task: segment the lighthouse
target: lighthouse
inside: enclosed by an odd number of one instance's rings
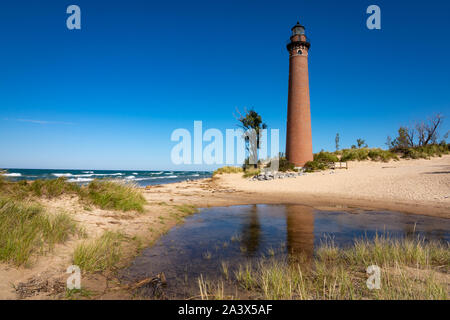
[[[307,161],[313,161],[312,146],[310,104],[308,66],[308,55],[310,44],[305,34],[305,27],[298,22],[292,29],[292,33],[287,48],[289,55],[289,80],[288,103],[286,146],[286,154],[288,161],[292,163],[297,167],[303,167]]]

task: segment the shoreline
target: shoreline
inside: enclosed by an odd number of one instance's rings
[[[106,231],[122,231],[129,239],[122,244],[124,252],[113,271],[87,273],[83,275],[82,286],[97,293],[92,299],[133,299],[132,291],[117,279],[114,270],[126,267],[139,255],[142,249],[149,247],[163,235],[194,212],[193,207],[198,208],[256,204],[301,204],[323,210],[349,211],[368,210],[385,210],[450,219],[450,199],[445,196],[450,190],[450,156],[428,160],[413,160],[385,163],[352,163],[349,170],[341,170],[331,174],[327,171],[313,173],[295,178],[267,181],[252,181],[242,178],[242,174],[226,174],[208,178],[139,188],[147,201],[143,213],[124,212],[85,207],[76,196],[64,196],[54,199],[38,199],[51,212],[62,210],[71,215],[88,234],[87,240],[95,239]],[[4,263],[0,263],[0,299],[19,299],[12,285],[21,284],[50,283],[54,280],[64,283],[68,276],[65,272],[68,266],[72,264],[73,249],[85,239],[71,238],[65,243],[56,246],[54,250],[44,255],[35,255],[31,268],[19,267]],[[64,299],[63,293],[52,293],[51,288],[44,287],[41,292],[25,299]],[[388,195],[385,190],[391,187],[388,182],[397,184],[398,188]],[[367,175],[369,180],[353,179],[359,175]],[[390,172],[381,176],[376,174],[385,170],[389,166]],[[359,193],[353,192],[355,183]],[[442,198],[433,201],[435,195]],[[432,170],[437,174],[426,174]],[[422,194],[423,190],[432,190]],[[341,188],[345,184],[349,188]]]
[[[384,210],[446,218],[450,218],[450,155],[446,155],[440,158],[392,161],[387,163],[366,161],[362,162],[349,162],[349,169],[332,170],[310,173],[304,176],[279,180],[263,181],[251,181],[242,177],[241,173],[217,175],[211,178],[154,186],[144,189],[144,195],[151,201],[158,199],[175,203],[184,203],[194,205],[198,207],[221,206],[253,204],[301,204],[318,208],[341,209],[351,209]]]

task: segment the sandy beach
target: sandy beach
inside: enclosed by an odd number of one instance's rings
[[[144,196],[148,202],[143,213],[138,214],[84,207],[76,197],[65,196],[58,199],[39,201],[51,212],[62,210],[69,213],[85,230],[89,239],[97,237],[105,231],[112,230],[119,230],[132,239],[125,244],[124,255],[118,268],[125,266],[138,254],[141,249],[149,246],[163,234],[178,223],[182,223],[182,206],[209,207],[248,204],[277,203],[290,203],[308,205],[319,209],[340,210],[356,210],[360,209],[385,210],[450,218],[450,155],[428,160],[410,160],[392,161],[388,163],[374,162],[350,162],[348,170],[330,170],[311,173],[293,178],[269,181],[251,181],[242,177],[242,174],[230,174],[218,175],[213,178],[147,187],[142,189]],[[43,256],[36,256],[31,266],[17,268],[7,264],[0,264],[0,299],[13,299],[20,298],[14,288],[21,284],[25,284],[38,291],[33,294],[22,298],[35,299],[51,299],[57,297],[58,289],[68,276],[64,272],[71,263],[73,250],[83,239],[72,239],[63,244],[57,245],[51,253]],[[99,293],[96,299],[126,299],[130,297],[129,292],[115,280],[114,275],[104,274],[89,274],[82,279],[85,286]]]
[[[383,209],[441,217],[450,218],[450,155],[428,159],[391,161],[387,163],[369,161],[348,163],[349,169],[329,170],[311,173],[294,178],[266,181],[252,181],[242,178],[242,174],[231,174],[217,175],[213,179],[209,179],[171,184],[150,188],[145,191],[145,196],[152,201],[156,200],[174,202],[189,203],[200,207],[239,204],[262,203],[294,203],[322,207],[339,208],[351,207],[375,209]]]

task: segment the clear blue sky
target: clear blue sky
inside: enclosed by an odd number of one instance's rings
[[[387,135],[394,135],[399,125],[422,119],[436,111],[450,117],[450,2],[442,0],[418,1],[314,1],[306,0],[284,1],[145,1],[51,0],[29,1],[2,1],[0,10],[0,167],[28,168],[159,169],[211,169],[206,166],[175,166],[170,163],[170,151],[176,143],[170,141],[170,133],[177,128],[192,128],[194,120],[203,120],[204,128],[236,128],[235,108],[254,107],[271,128],[280,128],[281,145],[284,150],[288,83],[288,54],[285,47],[292,26],[299,20],[305,25],[312,44],[309,61],[313,143],[315,153],[323,148],[334,150],[334,136],[339,131],[342,147],[349,147],[359,137],[366,139],[369,146],[383,147]],[[82,30],[72,32],[66,28],[66,7],[72,4],[80,5],[82,13]],[[366,29],[366,8],[372,3],[381,6],[382,30]],[[449,130],[450,119],[446,120],[443,131]]]

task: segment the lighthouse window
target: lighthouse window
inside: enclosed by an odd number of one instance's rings
[[[298,52],[297,53],[301,55],[302,54],[302,50],[298,50]]]

